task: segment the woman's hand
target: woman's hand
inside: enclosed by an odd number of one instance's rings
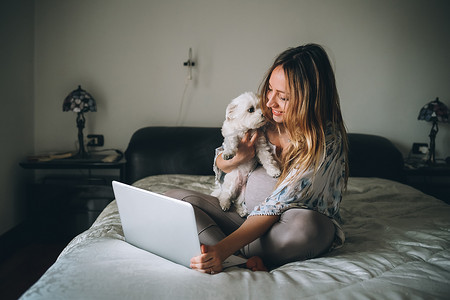
[[[263,215],[259,216],[251,216],[236,230],[217,244],[212,246],[201,245],[202,254],[191,259],[191,268],[204,273],[214,274],[223,271],[222,262],[231,255],[243,247],[264,234],[273,224],[279,220],[279,216],[275,215]],[[265,267],[261,259],[257,258],[250,258],[247,267],[252,270],[257,271],[265,270]]]
[[[224,160],[220,154],[217,158],[216,163],[217,167],[226,173],[230,172],[238,166],[254,158],[256,153],[255,147],[255,143],[259,135],[259,131],[251,131],[253,132],[248,131],[241,140],[238,147],[236,154],[231,160]]]
[[[201,245],[202,254],[191,259],[191,268],[200,272],[204,273],[213,274],[220,273],[223,269],[222,264],[222,260],[216,246]]]

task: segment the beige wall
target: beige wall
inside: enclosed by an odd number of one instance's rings
[[[32,0],[1,0],[0,5],[0,105],[1,109],[0,124],[0,135],[1,139],[0,154],[0,235],[24,220],[26,211],[25,194],[25,185],[27,177],[31,176],[30,172],[20,169],[19,163],[26,155],[33,152],[34,136],[34,126],[33,77],[33,39],[34,5]]]
[[[209,0],[127,1],[116,0],[74,1],[36,1],[36,83],[35,136],[37,150],[71,149],[76,141],[75,116],[61,111],[62,102],[65,96],[80,84],[98,100],[98,112],[87,115],[87,132],[105,134],[106,146],[125,149],[131,134],[140,127],[151,125],[175,125],[184,89],[187,70],[183,65],[191,46],[197,65],[186,91],[182,116],[182,125],[203,126],[220,126],[223,120],[226,104],[239,93],[249,90],[256,90],[264,73],[276,55],[287,47],[312,42],[323,44],[328,50],[334,62],[344,115],[349,131],[383,135],[389,138],[406,154],[413,142],[428,142],[430,124],[416,119],[422,105],[438,96],[450,106],[450,58],[448,54],[450,43],[450,1],[405,0],[401,1],[381,0],[324,0],[318,1],[296,0],[289,1],[245,0],[213,1]],[[450,156],[450,131],[448,126],[441,126],[437,141],[438,157]]]

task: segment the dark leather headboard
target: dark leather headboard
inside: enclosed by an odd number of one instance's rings
[[[125,177],[126,181],[130,183],[147,176],[161,174],[181,174],[210,175],[214,174],[212,169],[214,156],[214,150],[222,144],[223,139],[220,128],[186,127],[145,127],[135,132],[132,137],[125,153],[126,162]]]
[[[375,135],[348,133],[349,147],[349,152],[348,156],[349,162],[349,176],[354,177],[378,177],[402,182],[404,181],[403,166],[404,164],[402,154],[394,145],[391,141],[383,137]]]
[[[126,161],[125,180],[129,183],[151,175],[166,174],[180,174],[213,175],[212,167],[214,156],[214,149],[222,144],[223,139],[220,128],[192,127],[145,127],[135,132],[132,136],[125,154]],[[403,159],[401,154],[395,146],[387,139],[376,135],[358,134],[349,134],[349,160],[350,176],[359,177],[379,177],[393,180],[402,181],[403,177]]]

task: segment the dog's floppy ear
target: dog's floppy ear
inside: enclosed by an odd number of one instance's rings
[[[233,102],[229,104],[226,109],[226,119],[229,120],[234,119],[235,116],[234,115],[236,109],[238,105],[238,104]]]

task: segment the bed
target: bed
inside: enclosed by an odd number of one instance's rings
[[[23,295],[20,299],[450,299],[450,206],[444,202],[403,184],[402,155],[389,140],[379,136],[362,134],[349,134],[350,179],[341,206],[341,214],[347,239],[343,247],[314,259],[289,263],[267,272],[254,272],[238,267],[232,267],[216,275],[202,274],[171,262],[125,243],[115,200],[111,203],[102,212],[91,228],[74,238],[62,252],[57,260],[37,282]],[[169,189],[181,187],[209,193],[213,186],[212,164],[214,148],[222,143],[220,128],[168,127],[146,127],[134,132],[126,151],[126,181],[139,187],[161,193]]]

